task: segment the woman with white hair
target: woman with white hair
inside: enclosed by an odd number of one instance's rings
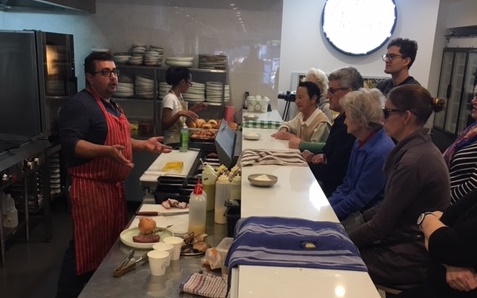
[[[356,139],[353,145],[347,170],[343,182],[332,194],[328,199],[338,218],[345,223],[351,222],[354,215],[375,205],[383,199],[384,187],[386,180],[382,168],[389,153],[394,146],[393,142],[384,131],[382,122],[385,97],[378,89],[363,89],[348,93],[339,101],[346,114],[345,124],[348,134],[353,135]],[[345,228],[350,228],[345,224]]]
[[[309,81],[317,84],[320,90],[321,95],[318,101],[317,107],[326,115],[331,123],[333,123],[333,119],[332,112],[329,106],[329,101],[326,97],[328,89],[328,79],[326,74],[322,70],[314,68],[310,68],[307,73],[303,81]]]

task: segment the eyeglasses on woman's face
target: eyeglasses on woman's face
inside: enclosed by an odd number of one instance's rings
[[[387,119],[390,115],[392,113],[403,113],[404,111],[399,109],[395,109],[383,108],[383,111],[384,119]]]
[[[341,90],[346,90],[350,88],[345,87],[341,87],[339,88],[328,88],[328,90],[327,90],[330,95],[334,95],[337,92]]]

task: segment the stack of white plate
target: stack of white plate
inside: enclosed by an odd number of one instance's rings
[[[141,55],[135,56],[137,55],[132,55],[134,56],[129,57],[128,62],[129,64],[136,65],[142,65],[143,63],[143,56]]]
[[[222,102],[222,99],[224,99],[224,102],[228,102],[230,98],[230,90],[229,85],[225,85],[225,91],[223,95],[223,82],[207,81],[206,84],[206,101],[211,102]]]
[[[191,102],[201,102],[205,101],[205,91],[206,85],[201,83],[193,82],[193,85],[189,88],[187,92],[183,94],[184,101],[185,100]]]
[[[137,96],[140,97],[151,99],[154,97],[154,79],[143,75],[136,75],[135,84],[135,91]]]
[[[160,98],[164,98],[168,93],[172,86],[168,84],[165,82],[160,82],[159,85],[159,96]]]
[[[113,57],[114,61],[118,64],[127,64],[131,55],[130,53],[124,52],[116,52],[118,53],[114,53]]]
[[[135,43],[132,45],[131,52],[133,53],[133,57],[136,54],[140,55],[144,55],[147,49],[147,46],[145,44],[141,44]]]
[[[198,68],[201,69],[213,69],[224,70],[226,69],[227,61],[227,56],[223,55],[222,55],[221,55],[199,54]]]
[[[165,64],[171,66],[190,67],[193,65],[193,61],[194,57],[167,57],[165,61]]]
[[[154,66],[161,65],[162,63],[162,54],[157,51],[153,50],[147,50],[144,56],[144,63],[145,65]]]
[[[158,53],[159,55],[158,59],[157,60],[157,65],[160,66],[162,65],[164,51],[162,47],[154,46],[155,45],[150,45],[149,51],[154,51]]]
[[[134,94],[134,85],[133,83],[125,82],[118,82],[115,94],[115,96],[120,97],[132,97]]]

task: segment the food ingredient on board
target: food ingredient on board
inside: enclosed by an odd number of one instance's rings
[[[135,236],[133,236],[133,240],[134,242],[143,243],[150,243],[159,242],[160,240],[160,236],[156,234],[155,233],[156,227],[156,223],[153,219],[146,217],[140,219],[138,226],[139,231],[139,235]]]

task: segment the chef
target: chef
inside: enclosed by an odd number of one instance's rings
[[[88,281],[126,225],[126,208],[124,190],[124,181],[132,168],[132,150],[142,150],[155,153],[170,152],[171,148],[160,143],[163,137],[154,137],[147,140],[136,140],[131,138],[129,123],[121,108],[112,98],[118,84],[118,71],[110,54],[93,52],[84,60],[85,77],[87,87],[68,100],[62,108],[59,115],[60,137],[71,184],[69,194],[73,231],[73,239],[65,254],[59,279],[57,297],[77,297],[85,284]]]

